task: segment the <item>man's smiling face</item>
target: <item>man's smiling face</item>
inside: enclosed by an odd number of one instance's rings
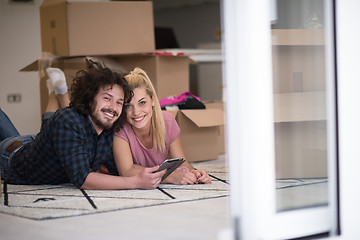
[[[92,123],[98,134],[99,134],[105,129],[110,129],[119,117],[122,111],[124,100],[124,93],[122,88],[118,85],[111,86],[109,85],[102,88],[100,88],[97,94],[94,99],[92,108],[93,108],[92,112],[89,117]]]

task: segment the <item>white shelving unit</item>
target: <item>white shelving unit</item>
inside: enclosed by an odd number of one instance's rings
[[[325,92],[298,92],[296,93],[280,93],[274,94],[274,122],[278,123],[285,122],[290,122],[313,121],[326,120],[326,96]]]
[[[321,46],[324,45],[324,30],[320,29],[272,29],[272,45],[283,46],[312,46],[317,45]]]
[[[277,52],[277,62],[274,64],[278,64],[277,76],[273,76],[281,79],[275,79],[279,86],[289,79],[284,79],[284,76],[291,78],[290,73],[296,71],[302,75],[299,76],[309,79],[300,79],[301,88],[304,91],[289,91],[291,83],[286,86],[279,87],[278,92],[274,93],[274,122],[292,122],[309,121],[326,120],[326,100],[325,85],[319,84],[312,84],[313,78],[320,78],[322,79],[314,79],[325,84],[324,74],[322,69],[318,69],[310,70],[308,62],[312,61],[315,62],[318,58],[322,58],[324,42],[324,31],[320,29],[313,30],[311,29],[272,29],[272,43]],[[285,69],[292,68],[285,74],[280,73]],[[321,73],[316,75],[311,73],[316,71]],[[288,88],[286,92],[280,92],[286,87]],[[277,50],[282,47],[284,50]],[[320,67],[324,67],[322,63]],[[313,46],[315,51],[312,51]],[[313,67],[316,68],[315,64]],[[311,59],[316,57],[316,59]]]
[[[272,36],[274,70],[274,116],[275,130],[276,178],[299,177],[326,177],[327,160],[326,147],[326,137],[327,133],[326,126],[326,94],[324,53],[325,49],[324,34],[324,30],[310,29],[272,29]]]

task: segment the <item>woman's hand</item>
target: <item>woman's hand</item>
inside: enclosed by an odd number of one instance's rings
[[[200,183],[211,184],[212,182],[210,177],[206,171],[202,169],[198,170],[194,170],[196,169],[190,171],[197,177],[197,183]]]
[[[195,175],[186,167],[182,166],[180,166],[163,181],[163,183],[166,183],[180,185],[194,184],[197,183],[197,179]]]

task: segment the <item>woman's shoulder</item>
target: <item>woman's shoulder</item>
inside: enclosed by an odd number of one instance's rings
[[[167,111],[162,111],[163,116],[165,121],[170,120],[175,120],[175,118],[173,114],[171,112]]]
[[[161,111],[163,112],[164,120],[166,128],[166,130],[169,134],[169,132],[174,132],[176,136],[177,135],[179,131],[179,127],[177,122],[174,116],[171,112],[167,111]]]
[[[128,133],[132,131],[131,125],[127,122],[125,122],[121,128],[119,130],[114,132],[115,135],[119,136],[128,135]]]

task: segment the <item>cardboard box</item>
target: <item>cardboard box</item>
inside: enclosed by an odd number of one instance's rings
[[[42,46],[42,52],[49,52],[59,56],[78,56],[101,55],[123,54],[149,52],[155,51],[154,23],[153,16],[153,8],[152,1],[118,1],[96,2],[81,2],[61,0],[44,0],[40,7],[41,36]]]
[[[220,154],[224,154],[225,152],[225,128],[224,124],[220,126],[219,125],[218,134],[218,142],[219,140],[218,147],[218,153]],[[203,102],[205,105],[207,110],[208,109],[221,109],[223,113],[223,117],[225,118],[224,107],[224,102],[222,101],[205,101]]]
[[[120,56],[116,57],[116,61],[120,63],[128,72],[132,70],[136,67],[139,67],[146,71],[154,86],[157,93],[159,99],[175,95],[179,95],[186,91],[190,89],[190,70],[189,64],[192,62],[188,56],[171,56],[163,55],[141,54],[133,54],[135,55]]]
[[[218,158],[219,153],[218,148],[219,143],[219,139],[218,135],[220,126],[223,126],[224,123],[223,112],[221,109],[196,109],[192,110],[187,110],[171,111],[175,117],[176,120],[181,130],[180,138],[182,143],[186,159],[190,162],[209,160]]]
[[[110,68],[117,70],[121,72],[126,72],[126,70],[118,63],[111,57],[106,57],[100,56],[94,57],[86,56],[88,57],[57,58],[52,61],[51,67],[60,68],[64,72],[69,90],[70,90],[73,80],[77,72],[82,69],[86,70],[88,67],[90,59],[101,62]],[[19,71],[40,71],[39,75],[40,95],[41,110],[41,114],[45,113],[49,97],[47,85],[47,75],[43,71],[39,69],[38,61],[34,61],[34,62]]]

